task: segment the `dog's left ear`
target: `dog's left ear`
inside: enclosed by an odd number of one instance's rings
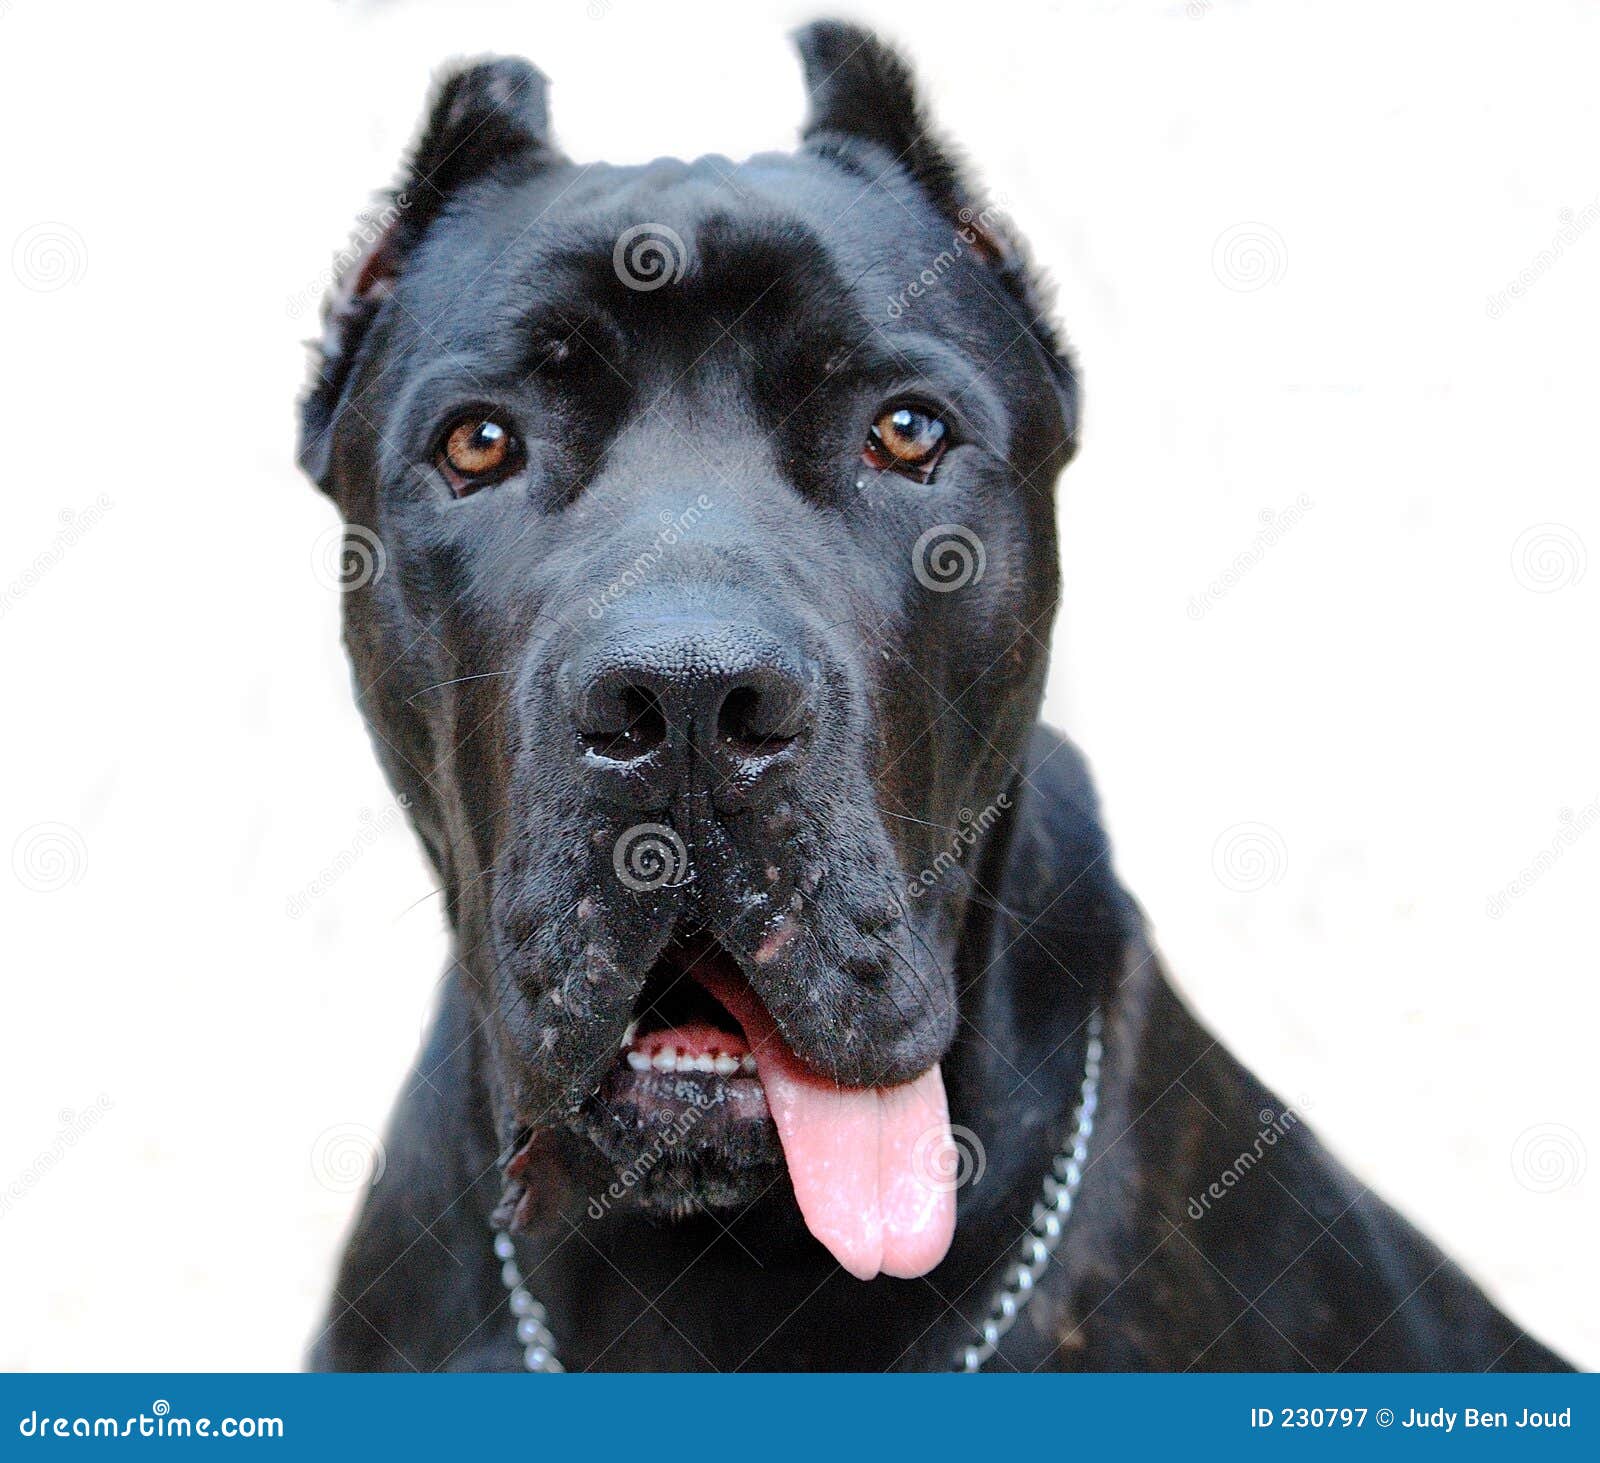
[[[793,35],[802,60],[810,108],[801,133],[807,144],[875,177],[896,167],[908,175],[967,245],[994,270],[1000,283],[1021,308],[1017,322],[1035,338],[1045,357],[1060,396],[1069,447],[1076,445],[1077,391],[1073,365],[1049,324],[1047,291],[1030,266],[1023,247],[1001,222],[998,208],[987,206],[968,180],[959,158],[932,126],[918,96],[911,70],[899,54],[870,31],[843,21],[825,20],[805,26]]]
[[[801,131],[804,139],[826,151],[850,140],[869,144],[887,154],[887,161],[909,174],[940,213],[954,226],[976,220],[982,211],[955,154],[935,132],[921,104],[910,68],[897,52],[870,31],[841,21],[823,20],[795,31],[794,40],[802,59],[810,110]],[[1011,242],[995,231],[984,218],[979,225],[978,247],[985,256],[998,263],[1011,252]]]
[[[378,207],[359,224],[349,246],[335,260],[336,277],[322,308],[322,335],[315,344],[312,382],[301,403],[300,466],[321,486],[328,489],[333,424],[361,344],[384,301],[389,297],[416,247],[456,192],[493,172],[535,171],[565,161],[550,141],[546,78],[527,61],[516,58],[490,58],[451,67],[438,78],[421,128],[397,186],[381,197]]]

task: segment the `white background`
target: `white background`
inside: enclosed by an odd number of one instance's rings
[[[1526,1325],[1589,1367],[1599,1364],[1600,1103],[1594,1083],[1600,828],[1563,837],[1600,811],[1595,655],[1600,543],[1592,422],[1600,387],[1600,186],[1596,8],[1571,4],[924,4],[875,10],[914,55],[936,106],[1054,276],[1087,386],[1085,450],[1063,482],[1066,593],[1048,711],[1089,750],[1127,880],[1146,906],[1183,990],[1236,1053],[1300,1106],[1359,1176],[1410,1212]],[[332,592],[313,564],[334,513],[292,469],[293,404],[327,260],[373,189],[389,180],[439,60],[487,48],[529,54],[552,76],[559,136],[579,160],[786,147],[803,105],[784,31],[808,12],[747,4],[96,6],[0,3],[0,389],[6,445],[0,528],[6,772],[1,800],[0,1365],[72,1368],[292,1368],[315,1322],[363,1153],[410,1055],[445,951],[439,902],[386,793],[349,700]],[[1549,849],[1546,870],[1491,918],[1489,901]],[[1310,506],[1261,554],[1252,547],[1304,494]],[[1207,591],[1242,554],[1247,568],[1220,597]],[[1522,297],[1491,302],[1526,270]]]

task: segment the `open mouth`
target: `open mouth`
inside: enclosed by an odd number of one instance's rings
[[[641,1132],[671,1128],[681,1149],[702,1154],[710,1148],[771,1162],[780,1152],[806,1227],[857,1278],[921,1276],[942,1260],[954,1236],[954,1173],[958,1167],[938,1065],[909,1082],[887,1087],[842,1087],[807,1066],[782,1037],[777,1023],[743,974],[735,957],[707,934],[674,942],[651,970],[621,1044],[616,1065],[600,1089],[599,1100],[613,1119]]]
[[[711,993],[714,985],[743,979],[729,955],[711,939],[676,944],[656,963],[641,993],[622,1043],[623,1058],[631,1071],[710,1075],[724,1080],[740,1076],[754,1079],[758,1067],[741,1026],[729,1010]]]

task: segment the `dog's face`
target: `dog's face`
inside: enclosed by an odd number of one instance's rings
[[[672,1212],[750,1202],[787,1167],[810,1228],[860,1273],[872,1271],[872,1237],[825,1235],[829,1150],[898,1092],[935,1135],[944,1119],[937,1069],[958,1028],[957,956],[984,841],[1002,837],[1020,744],[1036,713],[1056,587],[1053,480],[1073,447],[1074,389],[1011,244],[923,130],[903,67],[869,36],[827,24],[802,34],[813,111],[797,155],[617,168],[571,164],[549,142],[542,78],[524,63],[497,61],[459,71],[444,84],[400,190],[330,302],[320,371],[305,404],[302,460],[346,515],[356,572],[344,605],[361,706],[439,874],[491,1055],[487,1080],[515,1186],[543,1134],[593,1156],[599,1172],[637,1167],[624,1202]],[[927,1253],[897,1258],[891,1236],[877,1263],[914,1270]],[[878,1155],[880,1187],[906,1158]]]

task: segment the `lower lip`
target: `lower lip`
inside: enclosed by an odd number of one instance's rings
[[[771,1122],[765,1092],[758,1077],[741,1069],[732,1074],[701,1070],[662,1070],[653,1063],[639,1068],[640,1046],[636,1045],[621,1055],[605,1084],[601,1095],[609,1106],[635,1106],[646,1119],[666,1119],[697,1111],[716,1110],[723,1121]],[[681,1030],[652,1034],[651,1057],[667,1046],[697,1056],[733,1055],[725,1045],[714,1051],[685,1042]]]

